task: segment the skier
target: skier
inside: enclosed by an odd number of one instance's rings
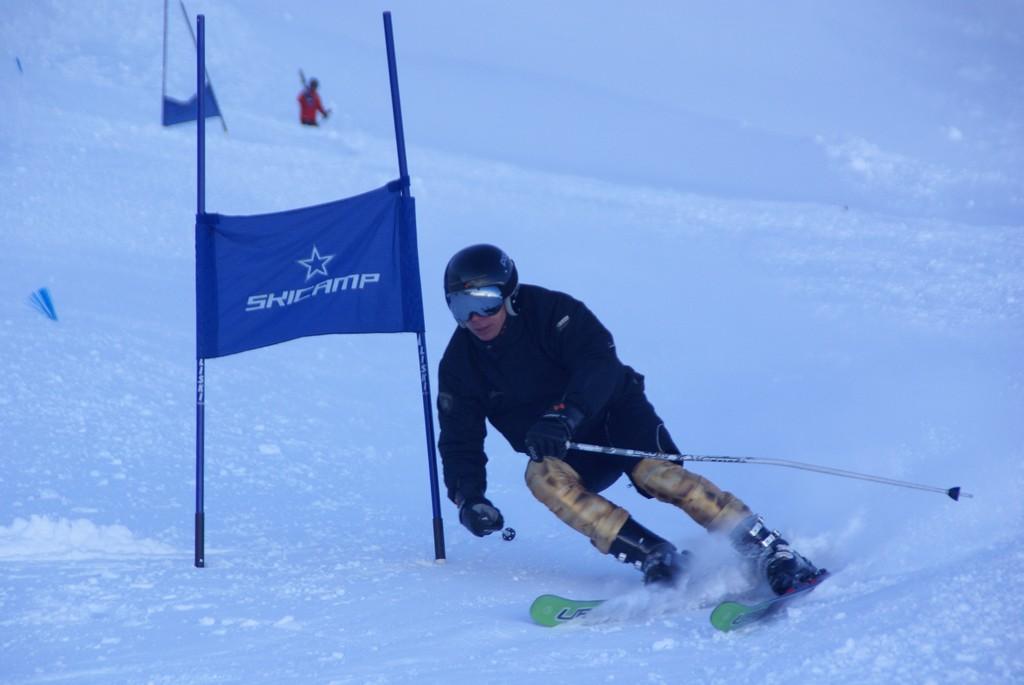
[[[628,511],[598,494],[626,474],[642,495],[676,505],[709,532],[727,534],[735,547],[778,595],[817,573],[817,569],[735,496],[674,462],[600,455],[567,449],[568,440],[639,450],[680,453],[644,392],[644,377],[618,360],[612,335],[583,303],[568,295],[533,285],[519,284],[516,264],[498,247],[480,243],[457,252],[448,263],[444,277],[446,301],[458,325],[440,362],[438,404],[440,427],[439,446],[447,495],[458,506],[460,523],[479,538],[502,529],[505,521],[497,507],[486,496],[485,418],[505,437],[514,450],[530,456],[524,477],[531,492],[561,520],[587,537],[598,550],[642,570],[645,584],[676,585],[686,570],[688,554],[633,520]]]
[[[312,78],[297,98],[300,105],[300,121],[303,125],[314,126],[318,126],[317,113],[321,113],[325,119],[330,116],[330,110],[325,110],[320,99],[318,92],[318,79]]]

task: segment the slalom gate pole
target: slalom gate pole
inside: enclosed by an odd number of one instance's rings
[[[433,518],[433,533],[435,561],[443,561],[446,557],[443,524],[440,503],[437,462],[435,447],[429,378],[429,369],[424,331],[418,331],[417,341],[427,448],[429,479]],[[409,197],[409,182],[399,90],[391,13],[386,11],[383,15],[395,133],[401,185],[401,193],[403,198]]]
[[[205,360],[198,355],[198,341],[200,337],[200,324],[197,305],[197,351],[196,384],[196,506],[194,525],[194,566],[203,569],[205,562],[204,482],[204,436],[205,428],[204,419],[205,397]],[[205,17],[201,13],[197,18],[197,78],[198,84],[197,103],[197,218],[205,214]],[[197,264],[197,297],[198,299],[199,277]]]
[[[620,456],[661,460],[683,464],[688,461],[695,462],[772,465],[810,471],[837,476],[944,494],[956,501],[963,497],[972,498],[972,494],[962,492],[960,487],[944,488],[897,480],[845,470],[780,459],[748,457],[676,454],[643,451],[571,442],[567,442],[567,448],[576,450]]]

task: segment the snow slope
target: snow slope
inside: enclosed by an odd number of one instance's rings
[[[194,466],[194,128],[158,126],[162,7],[138,4],[15,0],[0,8],[0,90],[0,374],[0,683],[386,683],[557,679],[564,682],[1009,683],[1024,681],[1024,620],[1011,601],[1024,591],[1022,265],[1019,3],[934,8],[928,3],[746,7],[741,16],[668,4],[630,12],[610,6],[393,3],[419,239],[432,375],[453,325],[438,292],[449,254],[472,241],[498,242],[517,260],[523,278],[581,296],[614,332],[622,358],[647,376],[650,396],[686,452],[787,458],[946,487],[960,484],[975,497],[955,503],[942,496],[770,467],[707,464],[698,471],[741,496],[835,577],[772,625],[721,635],[707,624],[708,605],[745,585],[729,551],[680,514],[617,483],[607,495],[699,558],[692,583],[680,593],[646,593],[635,571],[604,559],[533,500],[521,482],[525,459],[491,437],[490,495],[519,533],[514,542],[470,537],[444,502],[448,563],[434,563],[415,341],[411,336],[316,337],[207,363],[207,569],[191,567]],[[379,4],[312,3],[300,13],[269,2],[191,3],[207,16],[210,72],[231,132],[209,123],[207,209],[234,215],[286,209],[353,195],[396,177]],[[586,625],[549,630],[531,625],[525,609],[542,592],[614,599]],[[319,77],[335,116],[314,132],[296,123],[297,67]],[[42,285],[52,291],[60,321],[50,322],[26,302]]]

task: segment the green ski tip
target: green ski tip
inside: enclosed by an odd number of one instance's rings
[[[750,612],[751,608],[746,605],[737,602],[727,601],[719,604],[712,612],[710,616],[710,621],[714,627],[721,631],[727,632],[741,626],[733,624],[739,617]]]
[[[583,617],[593,608],[602,604],[604,600],[574,600],[547,593],[536,598],[530,608],[530,616],[535,623],[549,627],[560,625]]]
[[[711,612],[710,619],[711,624],[718,630],[725,632],[756,622],[773,614],[791,601],[808,593],[814,589],[830,575],[827,570],[821,569],[816,575],[785,594],[768,598],[752,604],[746,604],[735,601],[723,601]]]

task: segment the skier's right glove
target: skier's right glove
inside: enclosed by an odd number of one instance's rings
[[[567,452],[567,445],[583,418],[582,412],[570,405],[559,403],[546,413],[528,429],[524,440],[528,455],[534,461],[541,461],[546,457],[564,459]]]
[[[472,533],[479,538],[501,530],[504,525],[504,520],[500,511],[487,499],[481,495],[463,500],[459,508],[459,521]]]

